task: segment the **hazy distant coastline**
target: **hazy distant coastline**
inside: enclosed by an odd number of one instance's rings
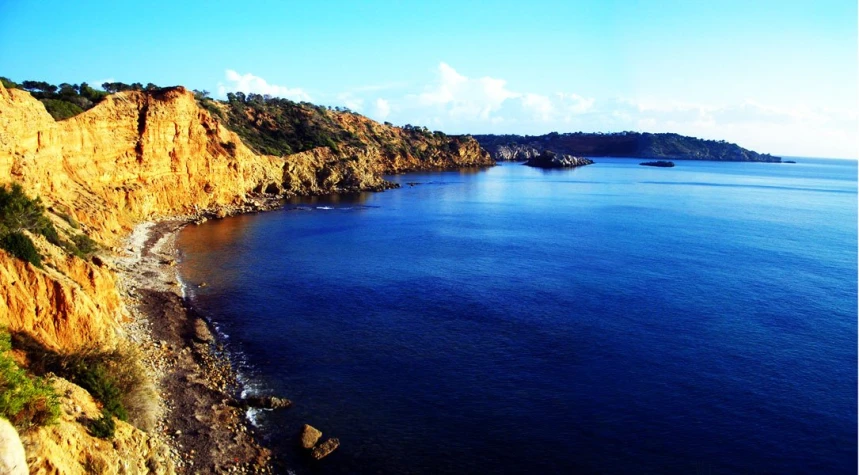
[[[755,152],[725,141],[706,140],[672,133],[647,133],[631,132],[609,133],[586,133],[580,132],[560,134],[556,132],[538,136],[506,135],[473,135],[482,147],[490,153],[493,159],[501,161],[518,160],[527,160],[547,150],[562,154],[589,157],[621,157],[749,162],[764,162],[781,163],[781,157]]]

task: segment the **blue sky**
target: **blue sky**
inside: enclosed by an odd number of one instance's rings
[[[345,105],[377,120],[423,125],[451,133],[543,133],[551,131],[663,131],[731,141],[758,151],[785,155],[851,157],[857,156],[857,6],[855,0],[777,1],[525,1],[459,2],[443,0],[416,2],[196,2],[70,2],[6,0],[0,2],[0,74],[14,80],[37,79],[55,83],[112,80],[184,86],[212,91],[216,96],[231,90],[266,93],[331,105]]]

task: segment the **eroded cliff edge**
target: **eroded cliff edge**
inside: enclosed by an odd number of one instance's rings
[[[493,161],[471,137],[449,137],[379,124],[360,116],[331,111],[330,119],[353,139],[330,147],[313,147],[298,153],[278,156],[254,153],[218,116],[200,107],[193,94],[180,87],[148,91],[127,91],[110,96],[89,111],[57,123],[27,91],[0,87],[0,184],[19,182],[30,195],[40,195],[58,228],[68,230],[71,221],[85,234],[114,250],[136,223],[215,209],[223,215],[258,201],[263,195],[317,194],[387,188],[382,174],[422,169],[493,165]],[[123,343],[122,322],[129,314],[120,294],[108,250],[106,259],[82,259],[36,235],[32,238],[43,257],[43,267],[37,267],[0,251],[0,326],[26,336],[42,347],[62,353],[89,347],[109,347]],[[34,447],[66,446],[68,450],[45,450],[29,455],[32,472],[81,473],[96,455],[105,466],[148,466],[156,450],[144,431],[123,424],[117,444],[124,450],[108,449],[111,444],[85,435],[74,418],[62,417],[57,426],[41,432]],[[79,397],[68,404],[83,406]]]

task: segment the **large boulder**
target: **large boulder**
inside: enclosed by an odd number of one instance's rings
[[[195,339],[203,343],[211,343],[215,341],[214,335],[211,332],[206,322],[202,318],[197,318],[194,322],[194,327]]]
[[[590,159],[563,154],[559,154],[550,150],[546,150],[537,156],[531,158],[524,164],[532,167],[545,168],[570,168],[579,166],[588,165],[594,163]]]
[[[322,432],[312,426],[305,424],[302,431],[301,436],[301,444],[304,449],[312,449],[316,444],[322,436]]]
[[[0,418],[0,474],[9,475],[27,475],[29,471],[23,446],[16,430],[7,420]]]
[[[292,403],[289,399],[272,396],[250,396],[244,399],[245,404],[250,407],[266,409],[278,409],[291,407]]]

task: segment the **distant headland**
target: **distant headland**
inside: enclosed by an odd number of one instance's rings
[[[498,161],[519,160],[527,160],[538,155],[544,150],[550,150],[556,153],[587,157],[622,157],[691,160],[769,162],[780,163],[780,157],[755,152],[725,141],[706,140],[672,133],[649,133],[631,132],[609,133],[551,133],[539,136],[505,135],[476,135],[472,136]]]

